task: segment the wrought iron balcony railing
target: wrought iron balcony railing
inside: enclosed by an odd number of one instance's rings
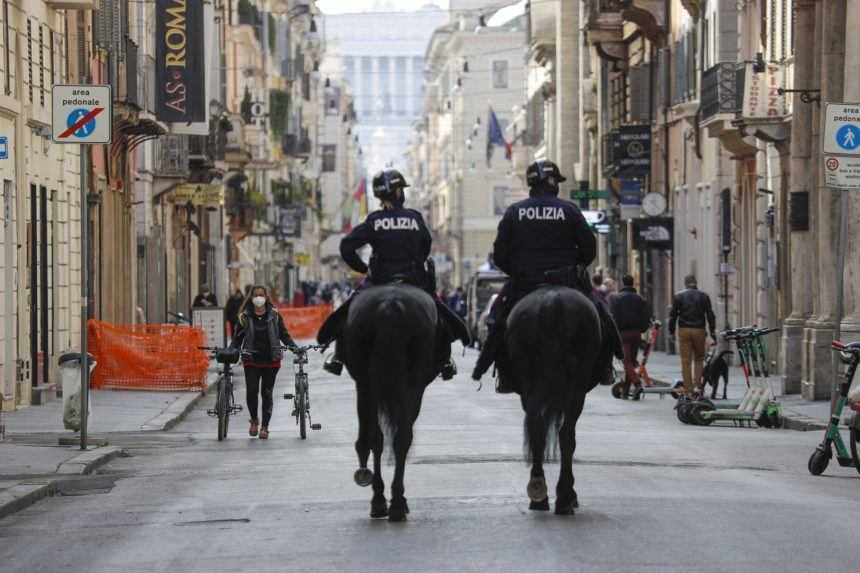
[[[721,62],[703,72],[702,79],[701,112],[701,120],[705,121],[719,114],[728,114],[735,115],[740,111],[742,100],[743,67],[738,65],[734,62]]]

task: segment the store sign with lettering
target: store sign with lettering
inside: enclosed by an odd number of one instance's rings
[[[204,19],[203,2],[199,0],[155,0],[156,22],[156,115],[159,120],[171,123],[191,123],[206,121],[204,42]]]

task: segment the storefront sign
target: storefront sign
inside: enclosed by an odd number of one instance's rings
[[[764,118],[781,119],[788,114],[785,97],[777,92],[782,86],[782,66],[775,64],[767,64],[764,72],[756,73],[753,68],[755,64],[749,63],[745,66],[742,117],[746,119],[760,119]]]
[[[192,205],[207,208],[218,208],[224,204],[224,189],[223,185],[215,184],[206,184],[188,183],[178,185],[173,192],[173,198],[175,203],[180,204],[186,204],[190,202]]]
[[[159,120],[172,123],[190,123],[206,121],[204,47],[204,10],[202,1],[174,0],[155,0],[156,22],[156,116]]]
[[[302,209],[298,207],[284,207],[279,209],[278,218],[278,228],[280,235],[284,237],[297,238],[301,237],[302,225]]]
[[[614,141],[614,147],[613,158],[616,169],[615,176],[625,178],[637,178],[649,175],[651,162],[651,129],[649,125],[635,126],[624,126],[620,127]]]
[[[641,250],[651,249],[668,250],[673,250],[673,220],[670,216],[661,218],[633,219],[633,243],[634,249]]]

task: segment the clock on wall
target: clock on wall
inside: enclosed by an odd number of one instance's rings
[[[660,193],[652,192],[645,195],[642,201],[642,208],[646,215],[653,217],[658,216],[665,212],[667,205],[665,197]]]

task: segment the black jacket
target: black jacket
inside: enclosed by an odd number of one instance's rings
[[[676,320],[678,328],[705,328],[706,322],[712,335],[715,333],[715,316],[713,312],[710,297],[705,293],[694,287],[675,293],[669,319],[669,334],[674,334],[676,326]]]
[[[256,317],[253,307],[245,309],[240,315],[238,329],[231,342],[231,346],[240,349],[244,352],[251,353],[250,362],[259,363],[280,362],[284,356],[280,345],[282,341],[287,347],[296,345],[286,328],[283,318],[277,310],[269,304],[265,313],[260,317]],[[266,326],[265,331],[266,337],[262,339],[258,338],[254,322],[265,321]]]
[[[609,308],[619,330],[620,331],[629,331],[633,330],[641,332],[645,332],[650,326],[651,314],[649,306],[646,300],[638,294],[635,288],[631,287],[624,287],[618,293],[614,294],[609,297]]]
[[[596,242],[594,234],[577,206],[570,202],[548,194],[532,196],[508,207],[498,227],[498,233],[494,244],[493,259],[496,265],[514,279],[537,279],[545,271],[577,265],[588,266],[596,257]]]
[[[417,282],[424,282],[424,264],[430,253],[432,241],[431,235],[420,213],[414,210],[401,207],[389,210],[379,210],[369,214],[366,220],[352,230],[349,235],[343,238],[340,245],[340,252],[345,262],[355,271],[365,274],[370,270],[372,280],[377,284],[388,282],[396,275],[414,277]],[[373,251],[369,269],[356,252],[369,243]]]

